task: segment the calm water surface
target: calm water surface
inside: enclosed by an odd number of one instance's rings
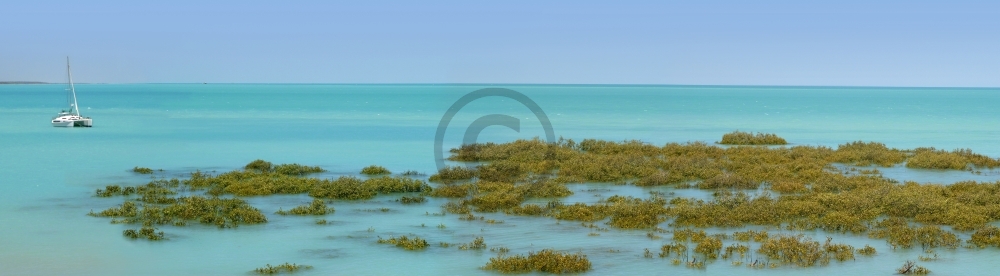
[[[811,232],[803,233],[821,241],[828,236],[859,248],[870,243],[880,254],[808,269],[791,267],[757,270],[719,260],[700,271],[670,264],[668,259],[642,257],[645,247],[657,252],[664,240],[650,240],[644,231],[613,230],[589,237],[591,229],[549,218],[507,216],[501,213],[481,214],[502,224],[459,220],[457,215],[435,216],[447,199],[428,198],[428,203],[404,206],[394,201],[399,195],[378,197],[368,201],[338,201],[331,204],[338,211],[324,217],[331,225],[315,225],[312,217],[269,216],[269,223],[222,230],[211,226],[161,227],[170,240],[162,242],[129,241],[120,232],[136,226],[110,224],[107,219],[84,215],[122,203],[120,198],[93,198],[93,190],[109,184],[138,185],[150,179],[129,172],[134,165],[164,170],[162,177],[181,177],[194,170],[223,172],[236,169],[253,160],[318,165],[330,171],[319,176],[355,175],[366,165],[379,164],[393,171],[414,170],[430,174],[435,171],[433,140],[438,122],[449,106],[466,93],[485,87],[505,87],[526,94],[547,113],[557,137],[618,140],[635,139],[659,145],[670,142],[718,141],[723,133],[737,130],[777,133],[793,144],[831,146],[857,140],[878,141],[897,148],[931,146],[944,149],[967,148],[994,157],[1000,156],[999,89],[794,87],[487,85],[124,84],[120,85],[86,84],[77,87],[82,113],[94,118],[95,128],[53,128],[47,122],[65,103],[64,85],[1,85],[0,95],[0,275],[164,275],[197,274],[244,275],[258,266],[288,262],[313,265],[300,275],[360,274],[365,275],[413,274],[444,275],[491,274],[479,269],[496,253],[436,247],[437,242],[466,243],[482,235],[489,247],[505,246],[515,255],[548,248],[587,254],[593,264],[592,274],[645,275],[712,275],[891,274],[905,259],[916,259],[921,250],[892,250],[882,241],[859,236]],[[510,99],[491,97],[477,100],[462,109],[449,126],[444,144],[448,148],[460,145],[466,126],[484,114],[505,114],[520,119],[520,132],[497,126],[486,128],[479,141],[503,142],[545,135],[539,121],[526,107]],[[941,259],[920,264],[943,276],[981,274],[1000,269],[998,249],[960,250],[936,250]],[[574,194],[563,201],[592,203],[615,194],[645,197],[653,190],[685,197],[709,198],[708,192],[687,189],[645,188],[597,183],[571,184]],[[945,184],[966,179],[993,181],[1000,175],[896,168],[880,169],[888,178]],[[245,198],[268,215],[310,201],[307,195]],[[375,243],[378,237],[416,234],[433,244],[427,251],[411,252]],[[712,232],[733,232],[737,229],[708,229]],[[366,211],[390,207],[390,212]]]

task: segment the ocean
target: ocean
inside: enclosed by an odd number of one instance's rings
[[[546,137],[545,126],[550,125],[554,136],[572,139],[638,140],[660,146],[669,142],[718,141],[722,135],[735,130],[774,133],[797,145],[837,146],[852,141],[877,141],[896,148],[934,147],[947,150],[965,148],[993,157],[1000,157],[1000,88],[919,88],[610,85],[294,84],[77,84],[81,113],[94,119],[94,128],[54,128],[47,121],[65,106],[65,84],[0,85],[0,275],[248,275],[254,268],[288,262],[313,266],[299,275],[451,275],[494,274],[481,269],[497,252],[437,247],[438,242],[461,244],[482,236],[488,247],[507,247],[513,255],[549,248],[586,254],[593,264],[592,275],[792,275],[891,274],[905,261],[924,253],[919,248],[892,250],[884,241],[857,235],[808,231],[800,233],[821,241],[827,237],[859,248],[869,244],[878,250],[878,256],[808,268],[785,266],[773,269],[753,269],[719,260],[700,270],[671,264],[669,258],[643,258],[645,248],[657,253],[666,239],[649,239],[645,230],[610,230],[595,237],[578,222],[490,213],[477,214],[503,223],[459,220],[459,215],[435,215],[448,200],[435,197],[420,205],[400,205],[395,194],[364,201],[335,201],[327,225],[316,225],[311,217],[277,216],[272,212],[310,202],[308,195],[282,195],[244,198],[268,215],[269,223],[225,229],[193,223],[183,227],[162,226],[168,241],[129,240],[120,234],[135,225],[110,224],[108,219],[85,215],[120,204],[121,198],[95,198],[94,191],[107,185],[140,185],[151,177],[130,172],[136,166],[163,170],[154,176],[183,178],[193,170],[222,172],[238,169],[254,159],[319,166],[327,170],[318,177],[358,176],[361,168],[375,163],[395,172],[413,170],[430,175],[437,171],[434,143],[443,116],[461,97],[482,88],[504,88],[523,94],[548,116],[545,122],[521,102],[509,97],[483,97],[458,108],[441,141],[445,150],[461,145],[467,128],[483,115],[500,114],[519,119],[519,130],[489,125],[479,134],[478,142],[499,142]],[[984,274],[1000,268],[998,249],[938,249],[939,259],[920,264],[942,275]],[[694,189],[650,188],[604,183],[570,184],[575,193],[562,201],[592,203],[615,194],[647,197],[650,191],[674,192],[679,196],[710,198],[710,192]],[[879,170],[893,179],[946,184],[961,180],[1000,181],[1000,171],[986,171],[980,175],[957,171],[911,170],[898,167]],[[376,243],[377,238],[415,234],[431,242],[430,249],[414,252]],[[734,229],[708,229],[708,232],[730,232]]]

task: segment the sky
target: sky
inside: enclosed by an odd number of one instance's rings
[[[65,57],[71,57],[75,82],[108,83],[492,83],[883,86],[1000,87],[1000,1],[822,1],[723,1],[713,0],[691,1],[435,1],[186,1],[90,1],[4,0],[0,5],[0,81],[65,82]]]

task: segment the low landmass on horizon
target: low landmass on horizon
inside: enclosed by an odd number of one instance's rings
[[[31,81],[0,81],[0,84],[48,84],[47,82]]]

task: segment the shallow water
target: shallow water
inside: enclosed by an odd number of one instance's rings
[[[358,274],[489,274],[478,268],[497,254],[486,250],[459,250],[456,246],[482,235],[489,247],[505,246],[515,255],[548,248],[588,254],[595,274],[735,274],[756,275],[845,274],[889,274],[907,259],[917,259],[920,249],[891,251],[884,242],[860,236],[810,232],[803,233],[821,242],[828,236],[859,248],[871,243],[880,253],[875,257],[811,268],[750,269],[719,260],[700,271],[670,264],[670,259],[642,258],[645,247],[657,254],[670,235],[651,240],[643,230],[599,232],[572,222],[491,213],[479,214],[502,224],[459,220],[457,215],[436,216],[447,199],[430,198],[424,204],[404,205],[393,201],[400,195],[378,197],[368,201],[335,201],[336,213],[324,216],[331,224],[315,225],[315,217],[278,216],[271,213],[311,201],[307,195],[248,197],[248,202],[268,214],[269,223],[221,230],[212,226],[160,227],[170,239],[162,242],[131,241],[121,236],[121,231],[136,226],[109,224],[108,219],[85,216],[91,210],[99,211],[121,203],[121,198],[93,198],[93,191],[109,184],[143,185],[150,178],[129,172],[134,165],[166,170],[161,176],[178,177],[195,170],[225,172],[259,158],[278,163],[316,164],[330,171],[322,176],[356,175],[366,165],[378,164],[397,172],[412,170],[429,173],[436,171],[433,148],[436,126],[447,108],[460,97],[485,85],[381,85],[161,84],[109,85],[87,84],[77,86],[83,115],[94,117],[95,128],[55,129],[46,121],[60,109],[65,99],[63,85],[0,85],[0,226],[0,274],[149,275],[204,274],[245,274],[257,267],[290,262],[314,266],[301,275]],[[636,139],[659,145],[670,142],[716,141],[732,130],[773,132],[794,144],[832,146],[856,140],[878,141],[899,149],[931,146],[943,149],[967,148],[994,157],[1000,156],[1000,112],[991,104],[1000,101],[1000,89],[790,87],[621,86],[515,85],[506,87],[526,94],[547,113],[557,137],[619,140]],[[484,114],[505,114],[520,119],[520,132],[497,126],[486,128],[478,141],[504,142],[520,138],[545,137],[540,123],[528,109],[509,99],[490,97],[469,104],[451,121],[444,142],[445,149],[460,145],[465,127]],[[919,264],[943,275],[980,274],[997,268],[998,249],[970,250],[936,250],[941,259]],[[598,183],[570,185],[575,194],[561,201],[591,203],[615,194],[645,197],[653,190],[674,196],[709,199],[712,193],[695,189],[651,188]],[[892,179],[946,184],[961,180],[996,181],[1000,174],[985,170],[981,175],[957,171],[911,170],[899,166],[878,169]],[[431,242],[429,249],[415,253],[376,243],[376,238],[414,234]],[[733,232],[739,229],[709,229],[713,232]],[[438,242],[453,243],[451,248],[438,247]],[[389,207],[389,212],[365,210]]]

